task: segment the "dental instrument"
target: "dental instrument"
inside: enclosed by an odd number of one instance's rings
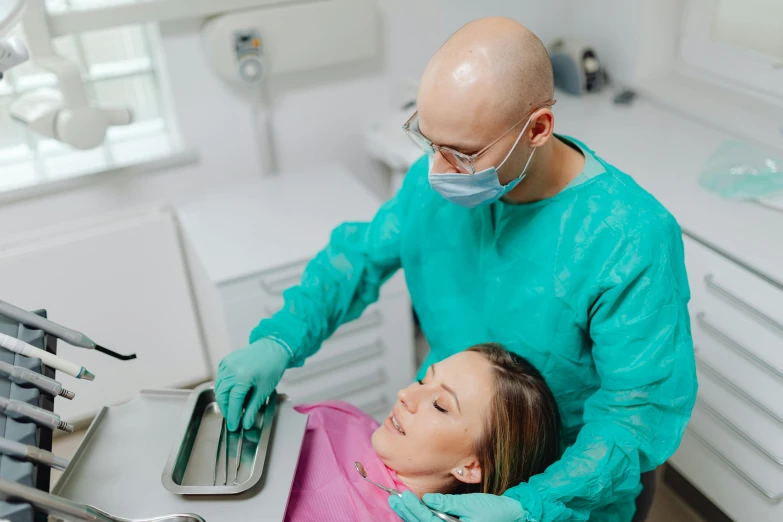
[[[227,485],[228,477],[229,466],[228,462],[229,458],[229,444],[230,434],[227,429],[227,422],[224,418],[223,425],[226,430],[225,435],[225,454],[224,471],[225,473],[223,486]]]
[[[19,420],[29,420],[41,426],[54,430],[58,429],[70,433],[74,432],[74,426],[61,420],[60,416],[54,413],[32,405],[19,401],[0,397],[0,411],[10,417]]]
[[[367,473],[361,462],[355,461],[355,468],[362,478],[366,481],[372,484],[385,491],[391,495],[401,496],[401,492],[395,489],[384,486],[371,480],[367,478]]]
[[[85,368],[46,351],[33,346],[25,342],[5,334],[0,333],[0,346],[18,354],[33,358],[39,358],[45,365],[80,379],[94,380],[95,376]]]
[[[242,451],[245,432],[244,424],[244,420],[243,420],[247,410],[247,405],[250,400],[250,395],[245,396],[245,405],[242,409],[242,412],[240,418],[242,424],[237,445],[235,457],[235,474],[234,479],[232,483],[234,485],[238,485],[238,474],[241,464],[241,457]]]
[[[0,498],[13,502],[25,502],[31,504],[37,509],[57,519],[91,522],[206,522],[202,517],[194,514],[175,514],[142,519],[128,519],[112,515],[96,507],[86,504],[82,504],[27,486],[2,479],[0,483]]]
[[[402,492],[395,489],[384,486],[367,478],[367,473],[364,467],[360,462],[356,461],[355,464],[355,468],[362,478],[366,481],[385,491],[390,495],[395,495],[402,498]],[[424,505],[437,517],[446,522],[459,522],[458,518],[452,516],[429,507],[429,506]]]
[[[240,431],[239,441],[238,439],[236,454],[235,459],[235,474],[233,482],[234,485],[238,485],[238,473],[240,468],[241,460],[241,455],[243,444],[245,430],[243,426]]]
[[[217,482],[217,472],[219,464],[220,458],[220,452],[221,446],[224,436],[226,429],[226,422],[224,418],[221,424],[221,428],[217,444],[215,462],[213,474],[213,486],[215,486]]]
[[[120,360],[131,360],[137,358],[136,354],[124,355],[117,353],[97,344],[82,333],[60,325],[33,313],[15,306],[7,302],[0,301],[0,314],[16,320],[28,326],[39,329],[64,341],[69,344],[78,347],[95,350]]]
[[[72,401],[75,395],[74,392],[64,389],[61,383],[36,372],[25,368],[0,361],[0,374],[4,375],[11,381],[22,386],[27,385],[33,386],[44,392],[53,396],[60,396]]]
[[[0,453],[12,457],[47,466],[61,471],[65,470],[69,463],[69,460],[58,456],[50,452],[36,447],[0,437]]]

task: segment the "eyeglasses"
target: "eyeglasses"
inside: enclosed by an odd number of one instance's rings
[[[470,155],[458,151],[446,146],[435,145],[419,131],[418,120],[418,111],[414,112],[410,119],[403,125],[403,129],[415,144],[431,157],[438,152],[456,169],[461,173],[468,174],[473,174],[476,172],[474,162],[494,145],[500,141],[521,124],[527,121],[532,114],[543,108],[553,106],[557,100],[550,100],[536,107],[530,111],[519,121],[499,137],[478,152]]]

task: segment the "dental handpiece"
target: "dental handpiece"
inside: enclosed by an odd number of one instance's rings
[[[5,334],[0,333],[0,346],[18,354],[33,358],[39,358],[45,365],[80,379],[94,380],[95,376],[85,368],[46,351],[33,346],[25,342]]]
[[[48,451],[4,438],[0,438],[0,454],[4,454],[15,458],[29,461],[40,464],[59,470],[65,470],[69,463],[69,460],[58,456]]]
[[[29,404],[19,401],[0,397],[0,410],[8,416],[18,420],[29,420],[43,427],[49,428],[53,430],[61,430],[70,433],[74,432],[74,426],[61,420],[59,415]]]
[[[0,374],[7,376],[9,380],[23,386],[26,385],[31,385],[48,394],[54,396],[60,396],[70,400],[74,399],[75,393],[63,388],[62,384],[41,374],[31,370],[0,361]]]
[[[73,346],[95,350],[115,358],[122,360],[130,360],[136,358],[136,354],[126,355],[119,354],[104,347],[96,343],[84,334],[56,323],[50,320],[28,311],[15,306],[7,302],[0,301],[0,314],[13,319],[25,325],[39,329],[64,341]]]

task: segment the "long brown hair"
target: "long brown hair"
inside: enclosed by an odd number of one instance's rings
[[[500,344],[488,343],[472,347],[467,350],[483,355],[492,365],[495,378],[491,406],[482,435],[474,448],[482,470],[482,483],[465,487],[467,492],[479,492],[500,495],[509,488],[528,481],[531,477],[542,472],[560,457],[561,424],[558,409],[553,395],[539,372],[525,359],[508,351]]]

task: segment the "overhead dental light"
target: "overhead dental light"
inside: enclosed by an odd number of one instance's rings
[[[77,65],[56,53],[52,44],[52,38],[48,26],[47,13],[44,0],[37,0],[29,4],[22,20],[29,47],[36,64],[54,74],[58,81],[58,89],[43,89],[24,94],[10,106],[10,114],[14,119],[27,125],[33,130],[48,137],[53,138],[79,149],[89,149],[100,145],[104,140],[108,126],[129,124],[133,120],[130,108],[103,106],[90,103]]]
[[[25,0],[0,0],[0,79],[2,79],[5,72],[29,59],[29,52],[24,42],[18,37],[3,38],[19,21],[25,9]]]

